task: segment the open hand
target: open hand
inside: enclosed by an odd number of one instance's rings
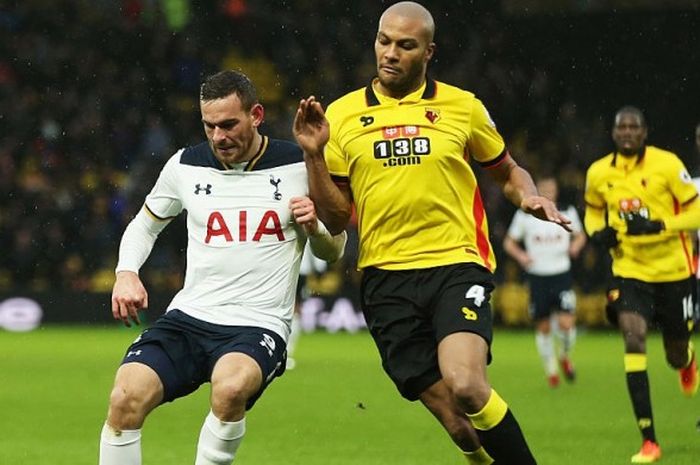
[[[306,154],[312,156],[323,156],[323,149],[328,141],[330,136],[329,124],[325,116],[325,113],[321,105],[313,95],[305,99],[301,100],[295,115],[293,126],[294,137],[299,145]]]
[[[552,222],[557,224],[570,233],[572,230],[570,226],[571,220],[564,215],[560,213],[555,204],[550,200],[545,197],[539,196],[531,196],[523,199],[521,203],[521,209],[526,212],[542,220]]]

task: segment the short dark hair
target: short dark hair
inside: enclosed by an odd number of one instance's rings
[[[621,108],[616,112],[614,120],[614,124],[617,124],[618,117],[623,114],[629,114],[634,115],[638,117],[642,126],[643,127],[647,127],[646,119],[642,111],[638,108],[630,105],[626,105]]]
[[[225,70],[209,76],[205,78],[200,87],[200,101],[206,101],[224,98],[234,93],[238,95],[244,110],[249,111],[254,104],[258,103],[257,92],[251,80],[243,73],[233,70]]]

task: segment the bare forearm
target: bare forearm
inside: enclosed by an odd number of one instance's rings
[[[505,178],[502,184],[502,188],[505,196],[516,206],[521,208],[523,200],[528,197],[537,195],[537,190],[530,174],[518,165],[511,167],[508,178]]]
[[[333,181],[322,157],[306,155],[305,158],[309,180],[309,195],[315,205],[317,214],[319,218],[333,235],[337,235],[345,229],[349,221],[351,214],[351,203],[347,197]]]

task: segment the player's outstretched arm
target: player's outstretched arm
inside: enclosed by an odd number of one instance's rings
[[[130,271],[120,271],[116,273],[116,278],[112,294],[112,309],[113,317],[118,320],[122,320],[127,327],[131,326],[130,320],[140,325],[140,320],[138,316],[138,311],[148,307],[148,294],[137,273]]]
[[[524,211],[542,220],[558,224],[571,233],[571,220],[559,212],[553,201],[539,195],[534,183],[529,173],[518,165],[513,158],[507,155],[505,161],[487,170],[491,175],[501,186],[506,197],[515,205]]]
[[[293,132],[296,140],[303,151],[309,179],[309,190],[310,196],[315,202],[319,217],[333,234],[338,234],[345,229],[350,218],[352,211],[349,188],[341,190],[332,180],[325,161],[324,154],[325,147],[329,140],[330,134],[330,127],[323,108],[313,95],[306,99],[302,99],[299,104],[293,124]]]

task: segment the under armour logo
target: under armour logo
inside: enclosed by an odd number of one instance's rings
[[[129,351],[126,356],[127,358],[132,356],[132,355],[136,356],[140,356],[142,352],[142,350],[138,349],[140,350],[133,351]]]
[[[374,118],[371,116],[361,116],[360,119],[361,124],[362,122],[363,127],[366,127],[374,122]]]
[[[279,191],[279,185],[281,181],[281,179],[279,178],[275,178],[274,175],[270,175],[270,184],[274,186],[275,187],[275,191],[273,194],[274,199],[277,200],[281,200],[282,196],[282,195]]]
[[[205,187],[201,187],[200,183],[196,184],[194,193],[199,196],[200,191],[204,191],[207,195],[211,194],[212,185],[208,183]]]

